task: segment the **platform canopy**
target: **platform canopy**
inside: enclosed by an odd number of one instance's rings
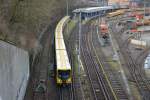
[[[76,9],[72,12],[75,13],[83,12],[88,13],[95,12],[104,10],[113,9],[113,7],[111,6],[104,6],[102,7],[96,7],[82,8]]]

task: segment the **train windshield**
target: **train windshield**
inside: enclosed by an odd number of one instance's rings
[[[64,80],[69,78],[70,74],[70,70],[58,70],[58,75],[61,79],[65,79]]]

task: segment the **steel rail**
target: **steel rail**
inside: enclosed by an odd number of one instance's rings
[[[97,94],[96,94],[94,85],[95,83],[93,85],[93,81],[96,81],[98,83],[99,87],[99,88],[102,92],[101,95],[103,95],[104,99],[107,100],[112,100],[112,98],[111,98],[109,93],[108,92],[107,87],[104,81],[103,76],[100,72],[99,68],[98,68],[99,66],[96,61],[95,61],[93,56],[91,52],[91,48],[88,40],[88,37],[84,36],[82,36],[82,40],[83,39],[81,43],[82,43],[83,46],[81,48],[81,52],[83,57],[85,61],[86,69],[88,76],[88,77],[90,81],[91,85],[94,95],[95,99],[98,100],[99,100]],[[88,36],[87,33],[86,35]],[[91,68],[88,67],[90,66]],[[96,88],[97,90],[97,87]]]
[[[103,67],[105,66],[102,64],[106,62],[103,62],[105,57],[104,58],[104,54],[102,53],[101,54],[101,56],[98,56],[96,48],[94,45],[94,42],[93,35],[99,35],[97,34],[93,34],[95,33],[91,34],[90,38],[91,36],[91,44],[94,52],[96,56],[96,58],[99,64],[100,65],[103,72],[105,76],[106,81],[107,79],[107,83],[108,83],[110,88],[113,95],[116,100],[121,99],[128,100],[128,97],[125,91],[124,89],[123,91],[123,89],[120,82],[118,82],[120,81],[116,79],[112,81],[116,82],[114,83],[116,84],[111,84],[111,79],[107,78],[110,76],[105,73],[109,71],[109,75],[111,73],[112,76],[113,74],[112,70],[108,67],[107,68],[108,65],[107,63],[107,66]],[[99,50],[99,52],[101,52],[103,51]],[[119,90],[119,94],[118,92]]]

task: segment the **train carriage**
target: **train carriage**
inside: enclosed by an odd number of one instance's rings
[[[56,81],[58,85],[67,84],[71,84],[71,66],[69,62],[68,56],[66,50],[56,50],[56,52],[57,58],[56,56],[57,61],[56,59],[57,63],[56,76]]]
[[[67,85],[72,83],[71,68],[71,64],[70,64],[66,48],[63,36],[63,29],[66,24],[69,20],[69,16],[64,17],[58,24],[57,24],[55,32],[55,53],[56,57],[55,58],[56,62],[55,73],[56,81],[57,85],[65,85],[63,84]]]
[[[122,10],[118,10],[114,12],[108,13],[107,16],[108,18],[113,17],[120,15],[122,15],[126,12],[125,11],[123,8]]]
[[[145,41],[138,40],[134,39],[132,39],[131,38],[130,43],[136,46],[134,47],[137,49],[145,49],[147,45]]]

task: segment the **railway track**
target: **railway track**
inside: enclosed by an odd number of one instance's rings
[[[78,35],[76,32],[76,30],[80,29],[79,28],[78,24],[80,23],[77,23],[77,25],[73,30],[70,35],[68,43],[69,44],[68,48],[69,46],[69,50],[68,50],[70,54],[70,58],[72,63],[72,71],[73,69],[72,74],[72,79],[73,83],[72,84],[72,88],[74,93],[73,94],[73,98],[74,96],[73,100],[85,100],[84,95],[83,97],[84,93],[83,95],[83,90],[82,90],[83,88],[81,84],[81,80],[79,74],[81,73],[77,72],[77,68],[75,68],[79,66],[76,66],[76,65],[78,61],[77,57],[75,56],[78,56],[74,53],[78,51],[76,51],[76,46],[79,41],[77,41],[79,36]]]
[[[120,37],[116,35],[115,36],[115,37],[118,43],[119,43],[120,51],[122,54],[124,58],[130,72],[133,78],[133,79],[137,86],[141,95],[142,95],[142,99],[147,100],[149,100],[150,99],[149,95],[150,93],[150,91],[149,84],[150,86],[149,82],[147,82],[145,78],[142,74],[142,73],[139,68],[139,65],[135,61],[131,55],[127,44],[123,46],[121,45],[124,44]],[[123,30],[121,30],[118,34],[122,33]],[[113,32],[111,33],[117,33],[115,32],[111,31]],[[111,30],[115,30],[113,29],[115,28],[111,29]]]
[[[81,54],[83,62],[85,66],[85,69],[87,73],[87,75],[89,79],[93,93],[94,99],[97,100],[114,100],[114,98],[111,94],[110,90],[105,80],[104,76],[101,71],[99,65],[95,59],[94,58],[94,54],[93,56],[91,52],[94,52],[90,50],[92,49],[90,48],[92,48],[88,41],[88,32],[87,34],[83,32],[82,35],[81,44],[82,42],[81,46],[82,44],[81,49]],[[86,29],[88,29],[87,27]]]
[[[150,49],[150,47],[146,48],[145,47],[145,51],[144,49],[135,59],[135,63],[136,62],[139,68],[139,72],[145,77],[146,77],[144,68],[144,64],[145,60],[149,53]],[[149,85],[150,83],[150,81],[149,80],[145,78],[145,81],[146,79]]]
[[[150,47],[146,48],[144,49],[146,50],[144,50],[136,57],[135,62],[137,62],[141,67],[143,64],[145,63],[143,63],[145,59],[148,55],[150,50]]]
[[[81,87],[79,77],[77,77],[77,75],[75,67],[76,67],[75,64],[77,62],[77,58],[76,60],[74,54],[76,47],[75,49],[76,40],[78,37],[76,33],[76,30],[78,30],[78,26],[76,26],[70,34],[69,36],[70,37],[64,36],[68,38],[65,39],[65,42],[67,49],[68,54],[72,68],[72,85],[71,83],[70,87],[65,87],[68,88],[67,90],[63,89],[59,89],[59,96],[60,100],[83,100],[81,91]],[[62,91],[66,92],[65,94],[68,94],[69,96],[67,99],[63,92]]]
[[[75,65],[74,67],[75,63],[74,65],[75,61],[73,56],[73,52],[75,48],[75,43],[76,37],[75,39],[76,35],[74,32],[71,32],[68,38],[69,39],[65,39],[67,47],[67,49],[70,61],[72,68],[72,80],[71,89],[70,94],[71,92],[72,98],[69,100],[77,100],[78,95],[76,93],[76,87],[75,87],[77,83],[76,75],[75,70]]]
[[[62,85],[62,87],[58,87],[58,92],[59,100],[78,100],[76,99],[75,98],[75,87],[74,82],[68,86],[63,87]]]
[[[37,62],[34,66],[34,68],[32,74],[32,75],[34,78],[32,81],[32,86],[34,87],[32,87],[34,94],[33,92],[33,96],[32,100],[48,100],[48,94],[47,96],[48,92],[47,86],[48,84],[47,85],[48,81],[48,65],[47,65],[49,62],[49,60],[48,60],[50,56],[49,54],[50,52],[50,44],[48,43],[51,43],[51,39],[50,36],[52,35],[48,34],[48,31],[50,30],[47,30],[42,38],[41,42],[42,41],[43,48],[38,57],[37,56],[38,61]],[[43,84],[45,88],[45,89],[46,90],[41,92],[40,90],[38,91],[36,90],[38,86],[39,84],[40,86],[40,81],[43,81]],[[47,37],[49,38],[46,38]]]
[[[68,87],[59,87],[58,90],[59,96],[59,100],[74,100],[73,97],[73,96],[72,92],[73,94],[71,86],[66,86]]]
[[[129,56],[124,54],[124,56],[126,60],[129,67],[128,68],[130,69],[130,73],[132,73],[134,80],[137,85],[140,92],[143,97],[144,100],[149,100],[150,99],[149,94],[150,94],[150,90],[149,85],[150,85],[148,81],[147,83],[147,81],[140,70],[138,64],[136,64],[136,63],[130,54]]]
[[[92,30],[93,30],[89,37],[90,39],[89,38],[89,43],[91,43],[92,48],[95,54],[97,59],[100,64],[99,65],[103,64],[101,65],[106,66],[101,69],[105,72],[102,73],[105,73],[106,71],[107,75],[108,76],[104,76],[107,77],[108,81],[107,79],[108,83],[112,84],[109,86],[113,88],[112,89],[114,97],[116,97],[116,99],[121,100],[128,100],[128,96],[126,92],[125,91],[125,90],[122,85],[121,81],[119,80],[120,76],[119,78],[118,75],[112,70],[110,65],[107,63],[107,59],[105,57],[105,55],[104,55],[102,50],[101,49],[97,49],[99,50],[97,52],[96,47],[98,48],[101,48],[99,43],[98,40],[98,34],[96,34],[97,32],[95,31],[96,29],[95,25]],[[95,41],[96,40],[98,41]]]

